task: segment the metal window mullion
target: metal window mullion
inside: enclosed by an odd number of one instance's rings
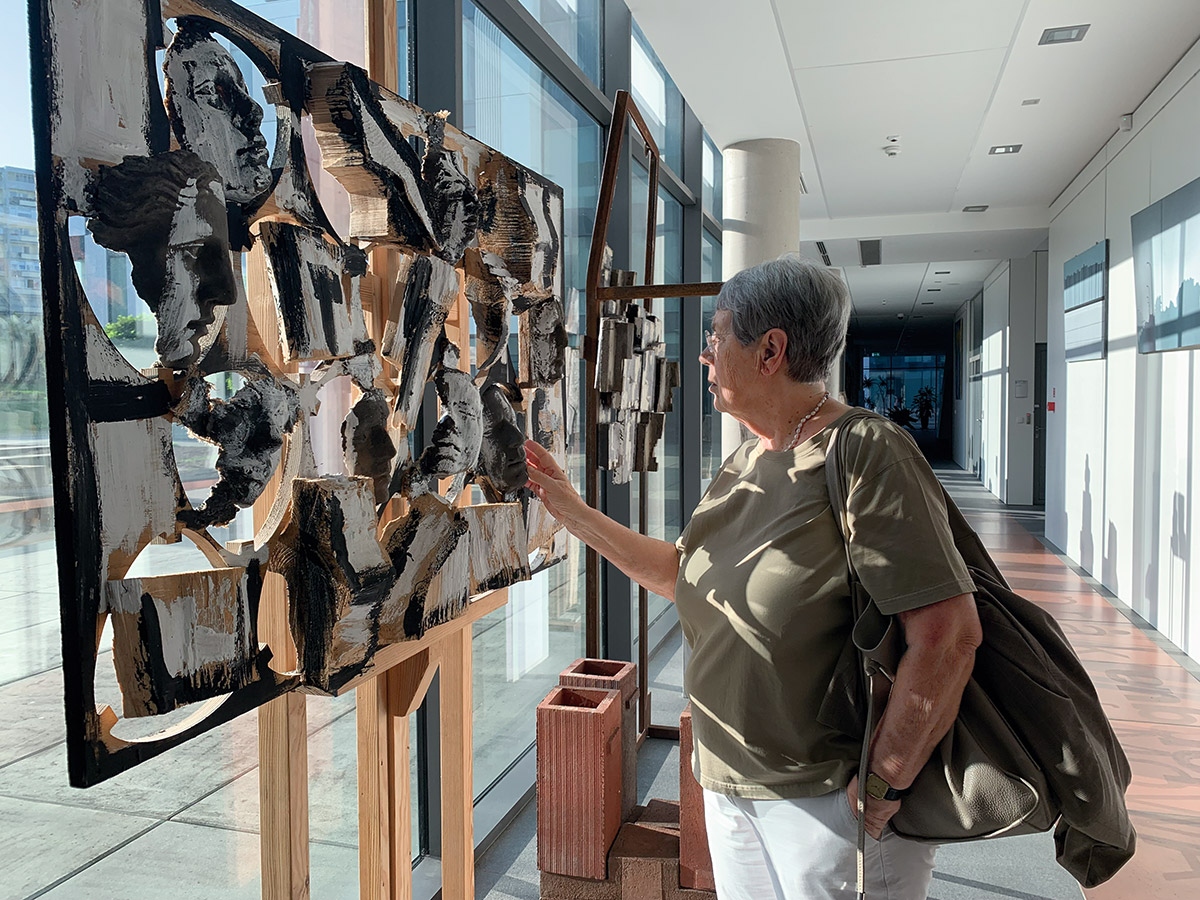
[[[678,395],[680,402],[680,449],[681,521],[687,521],[700,499],[701,446],[702,440],[702,395],[704,376],[698,358],[698,350],[702,342],[702,310],[698,298],[681,300],[681,323],[680,346],[681,381]],[[683,207],[683,281],[689,283],[702,281],[702,246],[704,225],[702,203]],[[694,196],[701,196],[703,130],[697,117],[685,99],[683,111],[684,169]]]
[[[463,31],[462,0],[409,0],[409,44],[412,57],[409,69],[412,76],[409,93],[412,100],[424,109],[450,111],[450,122],[459,128],[463,123]],[[441,857],[442,812],[441,799],[440,686],[440,677],[436,675],[418,712],[418,729],[414,742],[418,760],[419,833],[421,853]],[[436,402],[431,399],[432,391],[429,385],[417,430],[418,447],[431,431],[436,417]]]
[[[662,188],[684,207],[699,206],[699,187],[694,189],[671,170],[664,160],[660,159],[659,170],[659,186]],[[648,169],[644,156],[637,154],[633,154],[633,158],[642,169]],[[630,135],[629,142],[631,146],[636,147],[640,145],[640,140],[635,133]]]
[[[632,634],[634,619],[631,580],[614,565],[602,560],[600,589],[602,632],[600,644],[602,654],[608,659],[633,660]],[[613,97],[618,89],[629,90],[631,74],[632,17],[623,0],[604,0],[604,67],[606,92]],[[610,214],[607,241],[613,249],[615,267],[641,271],[642,262],[633,263],[641,254],[631,253],[632,219],[630,181],[635,158],[635,140],[626,140],[626,150],[622,166],[625,176],[623,183],[619,178]],[[632,492],[630,484],[613,485],[609,476],[601,472],[600,510],[627,527],[632,523]]]

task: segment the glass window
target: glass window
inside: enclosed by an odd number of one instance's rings
[[[409,19],[410,5],[409,0],[397,0],[397,21],[398,39],[397,43],[398,57],[398,82],[397,93],[406,98],[410,98],[411,75],[410,70],[412,60],[409,43],[410,23]]]
[[[581,69],[595,85],[602,86],[602,37],[603,33],[602,0],[519,0],[553,39]]]
[[[580,308],[598,191],[602,127],[469,0],[463,0],[464,85],[463,129],[554,181],[564,189],[564,244],[568,311]],[[476,623],[474,633],[474,787],[478,798],[534,740],[536,705],[556,682],[560,671],[583,654],[585,594],[582,545],[573,542],[569,559],[526,583],[510,588],[509,604]],[[568,450],[568,474],[578,490],[583,490],[584,457],[583,430],[577,423]],[[580,410],[584,409],[583,377],[575,378]],[[568,318],[579,322],[579,313]]]
[[[862,369],[861,394],[857,404],[885,415],[902,425],[908,426],[920,432],[938,431],[943,397],[943,385],[946,375],[944,355],[890,355],[871,353],[863,358]]]
[[[685,177],[683,170],[683,100],[681,94],[635,21],[633,25],[631,56],[631,92],[658,146],[663,162],[681,177]]]
[[[720,222],[722,222],[723,157],[706,131],[703,136],[702,149],[702,208]]]

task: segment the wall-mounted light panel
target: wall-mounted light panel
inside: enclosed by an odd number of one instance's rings
[[[989,155],[1006,155],[1019,153],[1023,145],[1021,144],[1011,144],[1009,145],[1000,145],[992,146],[989,151]]]

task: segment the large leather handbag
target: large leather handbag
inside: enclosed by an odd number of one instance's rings
[[[933,752],[889,826],[903,837],[923,842],[946,843],[1046,831],[1055,826],[1058,861],[1086,887],[1104,882],[1132,855],[1136,838],[1125,809],[1124,792],[1131,778],[1128,764],[1088,676],[1052,616],[1011,591],[980,541],[948,495],[943,491],[951,533],[975,583],[975,598],[984,636],[954,724]],[[832,508],[845,546],[854,612],[854,630],[828,689],[819,720],[861,740],[860,785],[866,781],[869,741],[886,703],[905,644],[898,620],[881,612],[859,581],[850,552],[846,486],[840,436],[855,419],[873,414],[854,411],[836,425],[827,446],[826,473]]]

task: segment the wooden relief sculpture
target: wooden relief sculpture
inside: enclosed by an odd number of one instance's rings
[[[601,396],[598,411],[600,464],[611,472],[613,483],[627,483],[633,472],[658,471],[655,450],[663,436],[666,414],[671,411],[673,394],[680,380],[679,362],[665,359],[661,321],[635,301],[605,301],[601,314],[595,387]]]
[[[522,441],[531,436],[566,463],[566,339],[563,324],[562,189],[378,85],[356,66],[336,61],[226,0],[30,0],[40,219],[71,782],[92,785],[293,688],[337,693],[371,674],[378,652],[461,615],[475,595],[519,582],[565,554],[564,535],[527,489]],[[109,253],[128,257],[133,287],[156,325],[153,365],[133,364],[109,338],[75,268],[83,228]],[[123,716],[155,716],[196,705],[153,737],[132,742],[116,735],[117,712],[96,702],[97,640],[109,621]],[[131,568],[148,545],[186,539],[203,551],[208,568],[147,575]],[[258,623],[269,580],[286,585],[286,617],[298,664],[285,670],[292,649],[262,642]],[[185,491],[174,440],[184,433],[215,448],[215,478]],[[335,230],[310,177],[315,164],[333,174],[349,197],[349,233]],[[340,471],[322,471],[313,452],[317,421],[341,440]],[[318,420],[323,390],[339,381],[350,393],[343,422]],[[253,538],[221,544],[215,531],[254,507]],[[259,97],[249,89],[231,46],[257,67],[266,85]],[[306,157],[300,126],[307,116],[316,131],[320,159]],[[261,133],[265,103],[274,106],[275,147]],[[519,353],[509,359],[509,320],[518,315]],[[488,502],[467,507],[469,481],[478,482]],[[471,359],[466,316],[474,317],[480,339]],[[421,411],[428,394],[436,395],[437,410]]]

